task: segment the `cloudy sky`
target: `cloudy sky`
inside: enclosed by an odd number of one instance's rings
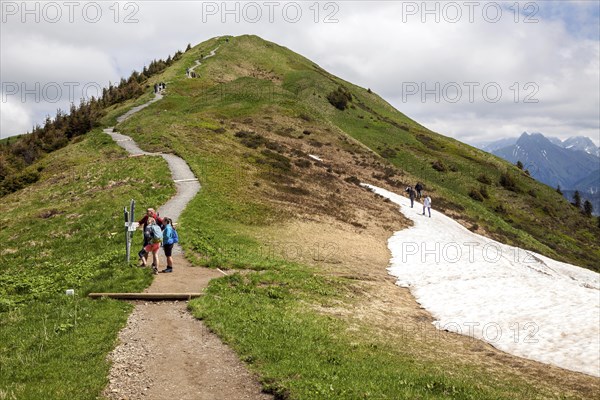
[[[219,35],[255,34],[300,53],[339,77],[375,91],[402,112],[437,132],[471,143],[519,135],[522,131],[538,132],[562,138],[578,135],[588,136],[600,144],[600,1],[526,1],[518,2],[468,1],[302,1],[292,2],[266,1],[142,1],[50,2],[1,0],[0,69],[2,85],[0,137],[23,133],[59,108],[68,109],[69,100],[78,102],[83,86],[91,96],[96,89],[140,69],[154,58],[163,58],[190,43],[195,44]]]

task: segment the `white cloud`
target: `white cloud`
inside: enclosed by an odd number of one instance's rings
[[[22,103],[15,101],[11,101],[7,100],[8,101],[0,103],[0,138],[4,138],[25,132],[31,128],[33,124],[33,122],[30,115]]]
[[[287,23],[294,10],[285,14],[283,2],[273,9],[273,22],[269,22],[268,7],[258,1],[263,17],[255,24],[243,20],[244,3],[239,3],[240,23],[235,22],[236,15],[224,12],[221,2],[153,2],[139,2],[134,17],[140,21],[133,24],[113,23],[114,12],[108,9],[113,3],[103,3],[103,19],[94,25],[85,22],[24,24],[12,19],[2,26],[2,81],[54,81],[74,78],[84,81],[106,82],[128,74],[154,59],[165,57],[189,43],[193,44],[218,35],[253,33],[285,46],[303,55],[340,77],[365,87],[370,87],[404,113],[438,132],[466,140],[476,137],[514,136],[525,130],[538,131],[562,137],[584,134],[598,141],[600,98],[600,54],[598,37],[587,33],[598,30],[598,13],[586,1],[563,6],[560,2],[537,2],[539,23],[525,24],[520,14],[518,23],[514,23],[513,2],[504,4],[503,17],[498,23],[487,23],[482,13],[485,1],[474,11],[474,24],[468,21],[468,10],[461,1],[463,16],[457,23],[435,22],[430,14],[427,23],[422,23],[420,13],[411,16],[406,9],[411,4],[421,7],[422,2],[335,2],[325,10],[325,3],[319,3],[318,24],[313,21],[316,10],[312,2],[301,2],[302,18],[296,23]],[[429,88],[454,82],[461,85],[465,82],[480,83],[474,102],[469,102],[467,91],[456,105],[443,99],[437,104],[430,95],[423,103],[418,95],[402,98],[403,82],[425,83]],[[497,103],[486,102],[481,93],[481,86],[496,81],[503,91],[502,99]],[[529,81],[540,87],[535,96],[540,103],[523,103],[524,96],[533,93],[534,87],[524,88]],[[41,106],[29,102],[25,105],[36,118],[41,118]],[[333,12],[339,23],[323,23],[324,18]],[[218,7],[215,14],[202,15],[209,5]],[[519,84],[519,102],[514,102],[514,82]],[[53,113],[56,106],[50,105],[43,114]],[[121,2],[120,20],[127,15]],[[229,1],[226,6],[232,11],[237,4]]]

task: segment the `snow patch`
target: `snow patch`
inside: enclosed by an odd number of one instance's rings
[[[362,184],[376,193],[399,205],[402,213],[414,222],[413,227],[395,233],[388,241],[392,256],[388,272],[398,278],[397,285],[409,287],[416,300],[436,318],[435,326],[481,339],[508,353],[595,376],[600,376],[600,281],[598,273],[557,261],[535,253],[503,244],[473,233],[443,214],[433,211],[431,218],[423,216],[421,207],[410,208],[410,199],[374,186]]]
[[[309,154],[308,156],[313,159],[317,161],[322,162],[322,159],[319,157],[315,155]]]

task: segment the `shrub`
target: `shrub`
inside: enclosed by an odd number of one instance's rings
[[[482,202],[484,201],[484,197],[483,196],[480,192],[479,190],[472,188],[469,193],[469,196],[473,199],[477,201]]]
[[[360,181],[357,177],[353,176],[351,176],[349,177],[344,179],[346,182],[354,184],[358,186],[360,186]]]
[[[482,174],[476,179],[480,182],[484,184],[489,185],[492,183],[491,179],[486,175],[484,174]]]
[[[40,177],[39,172],[26,172],[16,175],[12,175],[7,178],[1,182],[0,187],[0,197],[17,191],[29,185],[38,181]]]
[[[343,111],[348,107],[348,103],[352,101],[352,94],[346,89],[341,86],[334,91],[330,92],[327,96],[327,100],[334,106],[338,109]]]
[[[499,214],[506,215],[507,213],[507,211],[505,207],[501,204],[498,204],[494,209],[495,212]]]
[[[295,165],[301,168],[308,168],[311,166],[311,162],[309,160],[303,159],[297,159],[299,160],[295,160],[294,163]]]
[[[380,153],[382,157],[387,159],[392,158],[394,158],[396,155],[396,151],[390,148],[386,148]]]
[[[516,183],[513,178],[508,172],[504,172],[501,176],[499,182],[501,186],[508,190],[515,192],[519,191],[518,190]]]
[[[479,191],[481,194],[485,199],[489,199],[490,198],[489,193],[487,189],[488,188],[484,186],[480,186]]]
[[[432,163],[432,168],[440,172],[446,172],[447,170],[447,168],[443,162],[439,160],[436,161]]]

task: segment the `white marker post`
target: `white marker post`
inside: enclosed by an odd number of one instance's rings
[[[134,221],[135,204],[135,200],[132,199],[130,203],[130,208],[129,212],[125,206],[124,211],[125,228],[126,244],[126,259],[128,266],[130,261],[130,257],[131,245],[133,237],[133,234],[136,230],[139,224]]]

